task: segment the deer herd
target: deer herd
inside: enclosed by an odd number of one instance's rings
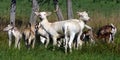
[[[44,45],[45,43],[45,48],[47,48],[49,43],[50,43],[51,39],[52,40],[53,48],[54,51],[56,46],[61,47],[61,46],[65,48],[64,49],[65,53],[70,52],[72,52],[72,48],[74,48],[78,50],[80,48],[81,50],[83,43],[87,43],[90,42],[90,44],[96,44],[96,41],[99,40],[103,40],[103,42],[110,43],[114,43],[114,37],[116,33],[117,29],[116,28],[112,23],[101,27],[98,31],[96,35],[95,33],[91,27],[86,24],[90,19],[90,17],[89,17],[87,12],[85,11],[81,12],[77,12],[77,14],[79,17],[79,19],[75,19],[63,20],[55,22],[52,23],[48,21],[47,17],[52,13],[50,12],[34,12],[36,16],[38,16],[41,20],[42,21],[38,23],[40,24],[28,24],[24,30],[20,31],[18,31],[20,30],[16,28],[18,27],[15,27],[12,23],[7,25],[8,26],[4,28],[3,31],[7,31],[8,32],[9,40],[8,39],[9,43],[9,47],[11,47],[12,41],[12,36],[16,37],[15,38],[15,48],[21,49],[20,48],[20,39],[21,41],[22,37],[24,37],[24,41],[26,46],[27,46],[29,49],[31,45],[32,48],[34,48],[36,40],[36,35],[39,35],[40,40]],[[87,29],[85,32],[84,29],[87,28]],[[67,50],[68,49],[70,50]]]

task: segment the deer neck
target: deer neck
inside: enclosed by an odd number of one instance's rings
[[[44,23],[48,23],[48,22],[47,18],[43,18],[41,22]]]
[[[82,21],[86,24],[87,21],[84,21],[81,17],[78,19]]]
[[[51,23],[46,19],[48,18],[44,18],[44,20],[43,18],[41,24],[45,24],[46,25]]]

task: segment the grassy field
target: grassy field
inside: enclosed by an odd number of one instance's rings
[[[24,46],[24,42],[25,41],[21,40],[21,50],[15,49],[13,43],[12,48],[9,48],[8,45],[8,38],[7,33],[2,31],[2,30],[9,22],[9,20],[10,0],[0,0],[0,60],[120,60],[120,25],[120,3],[113,2],[109,1],[107,3],[103,0],[99,2],[95,2],[95,3],[91,0],[71,0],[73,1],[73,5],[74,17],[77,18],[79,17],[76,14],[77,11],[88,11],[90,18],[91,16],[91,22],[90,20],[87,24],[93,27],[93,30],[96,32],[98,29],[100,27],[107,24],[113,23],[117,28],[117,34],[115,36],[115,42],[116,44],[112,46],[113,45],[102,44],[102,43],[97,45],[91,46],[83,46],[83,48],[82,49],[77,51],[78,50],[73,50],[73,53],[71,53],[67,55],[64,54],[63,49],[64,48],[59,48],[52,52],[51,45],[46,49],[45,50],[44,45],[40,44],[39,41],[36,42],[35,49],[26,50],[28,49]],[[29,19],[31,12],[31,3],[27,0],[17,0],[16,21],[18,27],[22,28],[29,20]],[[44,2],[40,3],[39,2],[40,7],[40,11],[54,11],[52,0],[50,2],[50,4],[46,3],[44,5]],[[63,14],[66,20],[66,5],[65,0],[60,0],[59,3],[61,9],[64,14]],[[49,17],[49,21],[57,21],[57,19],[55,13],[51,13],[53,14]],[[21,25],[19,25],[19,21],[22,21],[23,24]],[[39,19],[38,20],[39,22]]]
[[[84,47],[80,50],[73,50],[73,52],[66,55],[65,53],[64,55],[63,48],[58,48],[54,51],[52,51],[51,46],[51,44],[46,50],[44,47],[44,45],[43,45],[38,42],[36,42],[35,49],[32,49],[28,50],[24,45],[23,40],[21,40],[22,44],[21,45],[21,49],[19,50],[14,48],[14,44],[13,43],[12,48],[10,48],[8,47],[8,43],[6,33],[2,33],[1,31],[0,38],[0,59],[3,60],[119,60],[120,58],[120,43],[118,43],[119,37],[118,37],[115,39],[116,41],[115,40],[116,44],[114,46],[105,44],[100,44],[92,46],[82,46]]]

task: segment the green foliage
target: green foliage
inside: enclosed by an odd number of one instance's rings
[[[120,4],[116,3],[115,1],[101,0],[94,0],[98,2],[93,2],[93,0],[72,0],[73,9],[74,13],[74,17],[76,18],[78,17],[76,13],[78,11],[88,11],[90,18],[91,16],[91,20],[92,21],[88,22],[88,25],[92,26],[94,31],[96,32],[98,29],[100,27],[107,24],[113,23],[118,28],[117,33],[115,37],[115,43],[117,43],[113,46],[104,44],[101,44],[93,46],[83,46],[82,50],[73,50],[73,53],[66,55],[64,53],[62,49],[58,49],[54,51],[50,51],[53,49],[49,49],[52,47],[50,45],[48,49],[45,49],[43,45],[38,42],[35,43],[37,43],[35,47],[35,49],[27,50],[27,49],[24,45],[23,39],[22,41],[21,39],[22,44],[21,49],[22,50],[14,49],[14,45],[12,45],[12,48],[8,48],[8,37],[6,33],[2,32],[1,32],[5,24],[8,24],[9,20],[10,4],[10,0],[0,0],[0,35],[0,59],[3,60],[120,60],[120,39],[119,41],[120,33],[120,23],[119,25],[120,19]],[[24,24],[28,22],[31,12],[32,9],[31,8],[32,6],[30,1],[28,0],[17,0],[16,15],[16,21],[22,21]],[[45,0],[38,0],[39,2],[40,7],[40,11],[49,11],[53,12],[54,10],[54,6],[52,0],[48,3],[45,2]],[[59,0],[59,5],[65,18],[66,18],[66,0]],[[57,14],[53,13],[52,14],[49,18],[50,21],[56,21],[56,15]],[[106,1],[108,2],[105,2]]]
[[[114,1],[105,3],[101,1],[105,1],[104,0],[97,2],[94,3],[93,0],[72,0],[73,4],[72,2],[73,8],[73,9],[75,17],[76,17],[76,12],[79,11],[89,11],[91,13],[99,12],[105,14],[103,15],[107,16],[111,14],[112,11],[112,13],[116,13],[120,11],[120,4],[118,4],[115,2]],[[16,10],[17,8],[16,12],[16,15],[19,16],[24,17],[28,17],[28,21],[31,13],[32,8],[31,10],[31,8],[32,6],[30,1],[28,0],[17,0],[17,4],[16,7],[17,5]],[[10,0],[1,0],[0,3],[0,17],[8,16],[9,18],[10,6]],[[54,11],[54,7],[53,2],[52,0],[38,0],[40,7],[40,11],[49,11],[53,12]],[[64,13],[64,17],[65,17],[67,13],[66,12],[66,0],[60,0],[59,3],[59,5],[63,13]]]

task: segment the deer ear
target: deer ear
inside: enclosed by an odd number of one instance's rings
[[[88,11],[83,11],[86,13],[91,13]]]
[[[88,11],[83,11],[86,12]]]
[[[76,12],[78,14],[81,12]]]
[[[33,12],[38,16],[39,14],[39,12]]]
[[[50,15],[51,15],[52,12],[46,12],[48,17]]]

